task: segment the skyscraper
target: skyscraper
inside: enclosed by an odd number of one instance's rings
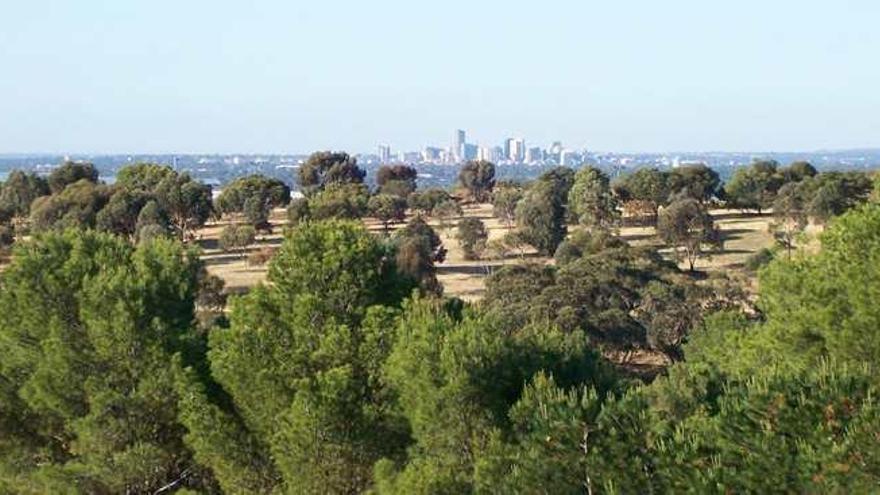
[[[466,134],[464,130],[458,129],[455,133],[452,151],[457,161],[461,161],[465,159],[466,151],[465,147],[466,139]]]
[[[520,163],[524,161],[525,157],[525,143],[524,139],[508,139],[506,145],[507,143],[507,158],[511,161],[516,163]]]
[[[391,146],[382,144],[378,146],[378,154],[379,162],[383,164],[390,162],[391,152]]]

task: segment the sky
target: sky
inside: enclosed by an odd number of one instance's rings
[[[386,142],[396,150],[451,145],[455,128],[467,129],[469,142],[496,146],[507,136],[524,137],[530,146],[561,140],[567,147],[609,151],[798,151],[880,146],[880,3],[875,0],[743,0],[722,2],[702,0],[533,1],[295,0],[0,0],[0,152],[179,153],[291,153],[327,149],[367,152]]]

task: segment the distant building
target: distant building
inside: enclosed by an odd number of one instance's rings
[[[579,165],[581,157],[577,152],[570,150],[562,149],[564,150],[560,151],[559,165],[566,166],[572,166]]]
[[[432,163],[441,162],[441,156],[443,153],[443,149],[439,148],[427,146],[423,149],[422,156],[423,161]]]
[[[492,152],[493,150],[487,147],[479,146],[477,152],[477,159],[483,161],[494,161],[493,153]]]
[[[477,158],[478,146],[473,144],[465,143],[464,146],[463,160],[473,160]]]
[[[538,163],[543,161],[543,150],[539,147],[533,147],[528,149],[525,155],[525,163]]]
[[[460,160],[466,159],[466,134],[464,130],[458,129],[455,133],[452,150],[452,154],[456,157],[457,161],[462,161]]]
[[[525,143],[524,139],[508,139],[508,148],[507,159],[515,163],[522,163],[525,159]]]
[[[378,157],[379,163],[385,164],[391,162],[391,147],[388,145],[378,145]]]

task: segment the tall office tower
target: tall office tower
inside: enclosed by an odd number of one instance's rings
[[[520,163],[524,161],[525,157],[525,143],[524,139],[512,139],[508,140],[509,146],[508,159],[513,162]]]
[[[466,151],[465,147],[466,139],[466,134],[464,130],[459,129],[455,131],[454,141],[452,149],[453,154],[459,162],[465,158]]]
[[[505,159],[510,159],[511,155],[511,149],[513,145],[514,139],[512,138],[507,138],[504,142],[503,151],[503,155]]]
[[[382,144],[378,146],[378,154],[379,162],[383,164],[390,162],[391,154],[391,146]]]
[[[481,161],[493,161],[492,151],[489,147],[479,146],[477,152],[477,159]]]

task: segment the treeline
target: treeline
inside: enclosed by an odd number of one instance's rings
[[[880,485],[880,410],[876,364],[880,355],[880,203],[866,200],[867,191],[845,188],[848,204],[822,234],[819,254],[776,259],[761,271],[757,302],[723,275],[700,282],[651,249],[630,247],[616,235],[624,203],[637,200],[634,174],[614,183],[598,169],[556,169],[528,184],[495,183],[493,165],[476,161],[461,169],[462,193],[415,189],[415,175],[403,168],[388,168],[376,192],[367,190],[358,166],[344,154],[316,154],[298,172],[305,196],[288,207],[294,224],[269,264],[268,282],[227,303],[217,280],[207,275],[196,249],[183,243],[198,224],[221,210],[254,228],[265,228],[271,208],[285,204],[291,191],[271,180],[249,176],[229,186],[213,205],[209,189],[166,167],[136,164],[113,185],[100,184],[86,165],[69,164],[52,181],[21,173],[2,186],[3,203],[22,191],[34,191],[27,208],[10,216],[22,224],[62,196],[76,206],[18,242],[0,279],[0,493],[479,493],[872,492]],[[510,225],[509,236],[557,258],[553,266],[524,263],[498,269],[488,278],[486,299],[473,305],[441,296],[433,265],[445,255],[440,237],[423,217],[452,221],[466,200],[492,201],[496,215]],[[639,172],[661,178],[667,189],[643,216],[685,253],[713,242],[717,233],[707,209],[726,192],[709,168]],[[367,204],[389,196],[420,213],[391,235],[373,235],[354,217]],[[662,353],[674,362],[662,376],[647,381],[620,364],[630,352],[647,349]],[[860,180],[850,175],[805,174],[772,192],[774,204],[792,187]],[[485,228],[460,219],[458,237],[478,258]],[[123,231],[103,227],[112,200],[130,206]],[[107,197],[106,202],[72,201],[81,197]]]
[[[496,182],[493,163],[474,161],[462,166],[455,192],[436,188],[417,189],[417,170],[405,165],[380,167],[373,191],[364,182],[366,173],[347,153],[321,152],[313,154],[298,170],[296,179],[304,196],[291,202],[290,188],[278,179],[255,175],[234,179],[213,202],[211,188],[167,166],[145,163],[121,168],[114,184],[101,183],[92,164],[66,162],[46,177],[14,170],[0,187],[0,249],[30,233],[69,228],[91,228],[127,236],[132,240],[164,234],[188,241],[207,220],[227,216],[237,223],[221,236],[222,246],[232,252],[250,245],[258,233],[271,233],[270,214],[273,208],[286,207],[290,226],[305,220],[376,218],[388,233],[392,225],[405,221],[407,212],[436,219],[444,232],[453,226],[467,258],[476,259],[492,254],[503,256],[530,246],[545,256],[553,256],[572,226],[591,230],[615,230],[624,222],[646,222],[657,227],[659,235],[680,261],[687,261],[691,267],[704,251],[719,248],[722,241],[707,210],[714,205],[760,212],[772,208],[775,214],[774,231],[782,246],[790,250],[808,221],[823,223],[866,200],[873,186],[871,175],[863,172],[817,172],[810,164],[800,161],[783,168],[773,161],[759,161],[737,171],[728,184],[722,184],[717,173],[702,164],[669,170],[639,169],[612,182],[602,170],[587,166],[577,171],[560,166],[527,183]],[[504,239],[489,245],[485,225],[473,218],[462,218],[462,201],[492,202],[495,215],[512,230]]]

